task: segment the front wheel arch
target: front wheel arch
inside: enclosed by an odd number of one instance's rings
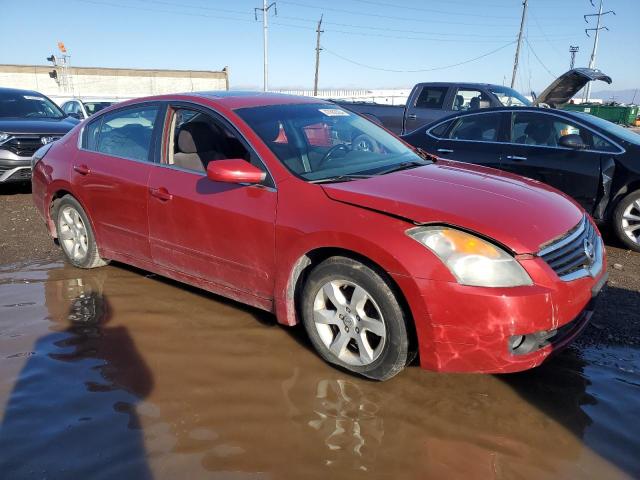
[[[319,247],[305,253],[295,262],[291,270],[287,284],[286,295],[287,310],[285,323],[292,326],[301,324],[301,305],[302,293],[308,275],[314,267],[332,257],[345,257],[360,262],[373,270],[383,278],[396,297],[402,309],[407,320],[407,332],[409,336],[410,350],[415,353],[418,345],[415,324],[410,306],[403,292],[393,278],[378,264],[369,258],[355,251],[338,247]],[[415,358],[415,354],[411,359]]]

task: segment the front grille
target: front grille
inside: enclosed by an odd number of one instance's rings
[[[544,247],[538,254],[556,273],[563,280],[568,281],[587,276],[594,276],[600,271],[602,264],[602,245],[599,233],[585,215],[580,223],[561,238]]]
[[[29,168],[21,168],[12,175],[9,179],[12,180],[27,180],[31,179],[31,169]]]
[[[28,136],[15,136],[1,146],[19,156],[26,157],[32,157],[36,150],[43,146],[41,139],[41,137],[54,137],[56,140],[62,137],[59,135],[32,135]]]

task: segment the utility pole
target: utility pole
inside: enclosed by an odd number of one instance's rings
[[[594,42],[589,64],[589,68],[595,68],[598,43],[600,30],[610,30],[605,26],[601,26],[601,17],[612,12],[615,16],[615,12],[611,10],[603,12],[603,0],[600,0],[599,6],[599,10],[597,14],[590,14],[584,15],[585,22],[588,23],[587,17],[597,16],[597,23],[595,28],[591,28],[585,29],[585,33],[589,38],[589,31],[595,31]],[[584,100],[588,103],[591,89],[591,82],[588,82],[586,87]],[[593,0],[589,2],[595,7]]]
[[[321,52],[320,41],[321,33],[323,33],[323,30],[321,30],[321,27],[323,16],[322,14],[318,23],[317,30],[316,29],[317,34],[316,53],[315,69],[314,88],[314,93],[313,91],[314,98],[318,93],[318,78],[319,72],[320,50]]]
[[[519,33],[518,35],[517,46],[514,60],[514,64],[511,83],[511,88],[514,88],[517,72],[519,57],[521,46],[523,33],[526,17],[527,8],[528,0],[523,0],[523,6],[522,15]]]
[[[579,51],[579,46],[570,46],[569,50],[571,55],[570,66],[570,70],[574,68],[575,62],[576,53]]]
[[[273,6],[275,15],[277,15],[277,9],[276,2],[272,2],[271,4],[267,5],[267,0],[263,0],[263,8],[254,8],[254,16],[257,21],[257,12],[262,10],[263,36],[263,57],[264,61],[263,82],[263,90],[266,92],[268,89],[268,12]]]

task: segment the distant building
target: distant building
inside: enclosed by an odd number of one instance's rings
[[[228,70],[226,67],[221,71],[165,70],[86,67],[75,67],[71,66],[66,69],[39,65],[0,65],[0,87],[18,88],[35,90],[55,99],[75,97],[93,97],[122,99],[169,93],[214,90],[229,90]]]

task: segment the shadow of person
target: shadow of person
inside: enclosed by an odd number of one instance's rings
[[[15,479],[31,478],[66,479],[151,479],[152,475],[147,465],[143,436],[135,407],[153,388],[152,373],[139,353],[126,327],[109,325],[113,312],[101,288],[108,273],[101,269],[101,273],[82,273],[80,278],[54,279],[63,270],[51,271],[45,286],[45,300],[53,331],[38,340],[11,393],[0,429],[0,477]],[[66,315],[60,313],[66,309]]]

